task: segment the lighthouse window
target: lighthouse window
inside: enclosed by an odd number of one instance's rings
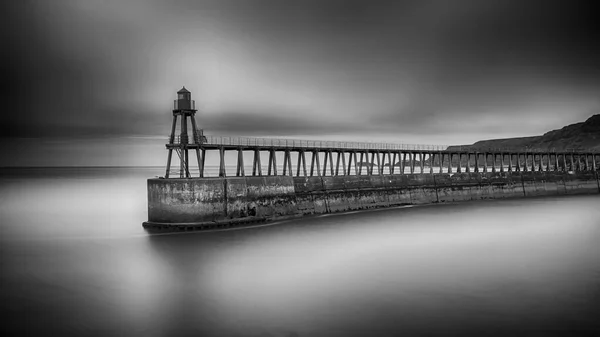
[[[183,94],[178,94],[178,99],[182,100],[185,99],[186,99],[185,96],[185,94],[181,93]]]

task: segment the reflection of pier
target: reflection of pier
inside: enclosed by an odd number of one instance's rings
[[[324,141],[315,141],[284,139],[206,136],[201,140],[186,144],[182,144],[179,137],[172,137],[166,147],[170,149],[183,149],[184,153],[189,149],[197,150],[199,177],[204,177],[205,156],[208,151],[219,151],[219,176],[228,177],[225,152],[236,151],[237,156],[235,176],[274,176],[278,175],[301,176],[371,175],[394,174],[421,174],[477,172],[562,171],[596,171],[600,162],[600,153],[586,152],[545,152],[533,150],[517,151],[492,150],[477,152],[458,150],[447,150],[448,146]],[[244,154],[250,152],[253,159],[251,175],[245,172],[244,161]],[[186,161],[187,170],[180,170],[180,177],[191,177]],[[261,154],[268,154],[268,159],[264,166],[261,160]],[[283,165],[277,163],[278,157],[283,159]]]

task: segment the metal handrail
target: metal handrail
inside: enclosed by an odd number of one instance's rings
[[[402,150],[417,150],[440,151],[444,150],[449,146],[445,145],[409,144],[375,143],[367,142],[351,142],[329,141],[291,139],[262,138],[242,137],[211,136],[205,136],[207,139],[201,142],[206,145],[252,146],[280,147],[295,148],[321,148],[344,149]],[[179,144],[180,136],[176,136],[174,142]]]
[[[180,109],[179,104],[178,105],[179,100],[174,100],[174,106],[173,104],[174,110],[176,110]],[[190,100],[190,107],[188,107],[192,110],[195,110],[195,100]]]
[[[549,149],[531,148],[527,147],[519,149],[514,148],[486,148],[474,147],[470,145],[465,146],[445,145],[419,144],[404,144],[361,142],[324,141],[316,140],[285,139],[269,138],[239,137],[217,136],[206,136],[200,133],[198,139],[194,139],[196,143],[200,144],[218,146],[224,145],[235,146],[254,146],[273,147],[296,148],[317,148],[340,149],[379,150],[442,151],[448,150],[454,152],[484,152],[507,153],[512,152],[543,153],[570,152],[579,152],[596,153],[599,151],[579,149],[569,149],[557,152],[556,148]],[[180,136],[176,136],[174,140],[174,144],[178,144],[180,140]],[[193,138],[190,134],[189,139]]]

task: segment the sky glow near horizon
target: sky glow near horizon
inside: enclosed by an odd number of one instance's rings
[[[0,165],[164,165],[167,154],[159,137],[168,135],[175,92],[185,84],[196,101],[200,126],[210,135],[276,137],[352,141],[435,144],[468,144],[484,139],[537,135],[585,119],[600,111],[600,63],[598,17],[592,2],[580,1],[308,1],[55,1],[28,1],[3,5],[7,19],[1,21],[6,48],[0,51],[6,113],[0,115],[2,159]]]

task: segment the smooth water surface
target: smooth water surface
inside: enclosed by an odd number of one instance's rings
[[[149,235],[140,225],[146,218],[146,178],[162,174],[161,168],[68,168],[5,170],[0,172],[0,276],[1,330],[13,335],[158,336],[394,336],[402,335],[591,336],[600,333],[600,202],[599,195],[491,201],[391,209],[307,218],[257,228],[175,234]]]

